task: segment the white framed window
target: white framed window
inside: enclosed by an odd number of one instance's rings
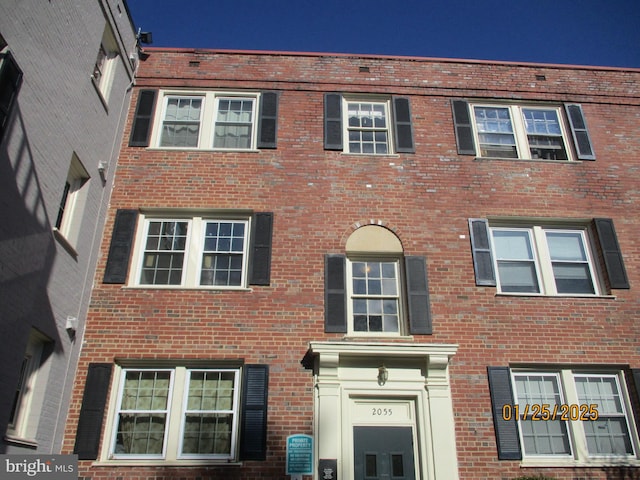
[[[109,426],[110,441],[108,457],[112,459],[171,460],[206,459],[213,460],[235,460],[237,455],[240,393],[240,368],[189,368],[181,365],[171,368],[118,368],[116,373],[119,377],[113,417]]]
[[[399,259],[363,258],[348,258],[347,276],[349,300],[349,332],[355,334],[371,334],[400,335],[402,330],[402,314],[401,269]]]
[[[344,136],[346,140],[346,152],[350,153],[382,155],[392,153],[392,132],[390,118],[390,100],[354,99],[356,98],[343,97],[343,111],[345,116],[343,120],[344,129]]]
[[[207,92],[198,92],[164,91],[162,95],[163,102],[155,123],[160,127],[155,129],[153,144],[163,148],[233,150],[257,150],[257,109],[261,93]]]
[[[93,70],[92,77],[95,86],[100,93],[104,100],[108,100],[115,73],[117,64],[118,52],[118,47],[112,29],[108,23],[104,29]]]
[[[563,369],[555,371],[511,370],[515,404],[508,409],[508,415],[517,415],[522,451],[524,460],[542,461],[562,458],[578,462],[637,459],[638,439],[630,412],[629,398],[625,388],[623,372],[584,372],[579,370]]]
[[[255,133],[256,102],[256,98],[228,97],[216,97],[216,111],[214,133],[213,147],[217,149],[249,149],[254,148]]]
[[[34,329],[30,333],[24,356],[20,366],[19,377],[14,394],[7,429],[8,440],[16,440],[22,443],[35,443],[39,418],[42,406],[46,393],[46,381],[42,378],[47,376],[42,364],[42,353],[45,346],[50,340]]]
[[[0,77],[2,80],[2,94],[0,97],[0,140],[1,142],[8,127],[8,123],[22,82],[23,73],[17,63],[10,51],[4,38],[0,34]]]
[[[165,102],[160,142],[160,146],[167,147],[198,147],[202,118],[202,110],[204,99],[200,97],[176,96],[166,96]]]
[[[247,284],[248,243],[249,239],[250,217],[213,217],[197,216],[180,218],[143,216],[143,220],[139,224],[134,261],[137,266],[133,283],[142,286],[169,287],[228,288],[244,288]]]
[[[570,456],[572,452],[572,447],[566,421],[561,420],[562,412],[557,412],[561,405],[568,405],[561,389],[561,382],[559,373],[514,373],[513,377],[515,397],[515,403],[518,407],[521,444],[525,455],[557,455]],[[539,419],[542,405],[547,405],[551,412],[556,408],[556,416],[543,421]]]
[[[89,175],[81,162],[74,152],[72,158],[63,190],[56,218],[55,227],[54,231],[61,236],[73,247],[77,242],[79,236],[81,223],[89,185]]]
[[[562,106],[526,105],[486,104],[471,104],[471,115],[474,128],[475,141],[480,157],[561,160],[572,160],[571,151],[568,147],[571,143]]]
[[[494,263],[499,291],[503,293],[518,293],[552,295],[600,295],[599,280],[595,270],[587,229],[554,228],[541,225],[524,227],[494,226],[490,228]]]

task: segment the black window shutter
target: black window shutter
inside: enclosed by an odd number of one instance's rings
[[[267,440],[267,418],[268,396],[268,385],[269,369],[268,365],[245,365],[243,372],[241,426],[240,437],[240,460],[266,460]]]
[[[89,363],[77,430],[74,451],[80,460],[95,460],[98,455],[103,421],[108,391],[111,379],[112,365],[104,363]]]
[[[579,160],[595,160],[595,154],[593,151],[592,144],[583,113],[582,108],[580,104],[565,104],[565,107],[569,121],[576,150]]]
[[[327,150],[343,150],[342,113],[342,95],[335,93],[325,93],[324,102],[324,148]]]
[[[272,244],[273,216],[273,212],[261,212],[254,214],[252,220],[251,243],[251,248],[249,284],[266,286],[270,285],[271,256]]]
[[[116,212],[113,231],[103,280],[104,283],[117,284],[125,283],[127,275],[133,239],[135,231],[137,218],[138,214],[137,210],[127,210],[121,209]]]
[[[452,107],[456,139],[458,151],[459,154],[468,155],[476,155],[476,150],[470,113],[469,107],[467,102],[463,100],[452,100]]]
[[[508,367],[487,367],[489,385],[492,407],[492,413],[494,424],[499,460],[518,460],[522,458],[518,429],[517,419],[511,408],[512,415],[508,421],[503,418],[503,409],[504,405],[514,406],[514,402],[510,376],[510,372]]]
[[[275,149],[277,146],[277,129],[278,107],[278,92],[269,91],[265,91],[261,93],[260,102],[258,132],[258,142],[257,147],[263,149]]]
[[[631,370],[632,382],[635,387],[636,396],[635,401],[631,401],[632,405],[636,405],[637,406],[635,418],[637,427],[640,428],[640,368],[632,368]]]
[[[325,332],[330,333],[347,333],[346,305],[346,257],[341,254],[327,254],[325,257]]]
[[[481,286],[496,286],[496,277],[494,271],[493,260],[489,237],[489,233],[488,220],[473,218],[468,220],[469,226],[476,285]]]
[[[432,334],[432,324],[430,311],[428,285],[426,266],[426,258],[422,256],[406,256],[405,261],[407,292],[409,316],[409,326],[411,334]]]
[[[129,142],[129,146],[137,146],[146,147],[149,145],[149,141],[157,92],[156,90],[141,90],[139,94],[133,121]]]
[[[3,138],[14,102],[18,93],[22,80],[23,74],[10,52],[6,52],[0,55],[0,141]]]
[[[605,268],[608,276],[610,288],[615,289],[629,289],[630,287],[622,255],[612,219],[604,218],[595,218],[594,222],[605,263]]]
[[[415,149],[413,137],[410,106],[409,98],[403,97],[393,97],[393,108],[395,135],[396,153],[414,153]]]

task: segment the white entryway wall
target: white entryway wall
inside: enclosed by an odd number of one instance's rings
[[[354,469],[353,452],[353,426],[409,426],[413,428],[416,478],[427,480],[454,480],[458,478],[453,410],[448,368],[451,359],[456,353],[457,345],[342,342],[311,342],[308,356],[313,359],[315,385],[314,414],[315,457],[317,462],[321,459],[336,459],[338,479],[352,478]]]

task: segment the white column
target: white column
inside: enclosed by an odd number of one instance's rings
[[[452,399],[448,373],[448,367],[449,359],[448,355],[429,355],[427,363],[426,389],[428,395],[429,415],[431,426],[433,463],[435,474],[435,480],[458,480],[458,466],[456,453],[455,430]]]

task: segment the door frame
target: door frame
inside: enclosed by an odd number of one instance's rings
[[[427,344],[342,342],[312,342],[304,361],[305,366],[313,369],[315,383],[314,408],[315,463],[321,460],[337,460],[337,478],[343,479],[352,477],[354,469],[353,454],[353,426],[363,421],[358,412],[353,410],[354,401],[411,403],[410,417],[404,419],[400,426],[408,424],[414,426],[414,461],[417,478],[424,480],[457,480],[458,476],[453,410],[448,371],[449,362],[457,350],[457,345]],[[383,382],[379,378],[383,366],[389,377]],[[392,423],[370,420],[375,425],[382,423],[392,425],[395,420],[389,419]],[[316,465],[314,480],[320,479]],[[433,440],[437,431],[437,441]]]
[[[343,453],[343,458],[347,460],[344,470],[348,470],[353,474],[355,470],[355,459],[353,454],[355,446],[354,427],[398,427],[411,428],[413,449],[413,460],[416,480],[421,478],[422,467],[425,463],[420,454],[427,449],[422,444],[418,429],[416,407],[418,402],[416,397],[394,396],[355,396],[349,396],[350,425],[348,429],[343,429],[342,435],[346,437],[344,444],[345,449],[350,449],[349,454]],[[398,419],[392,418],[397,414],[386,415],[383,409],[403,410],[407,414]],[[381,411],[381,414],[368,417],[358,412],[369,408]]]

